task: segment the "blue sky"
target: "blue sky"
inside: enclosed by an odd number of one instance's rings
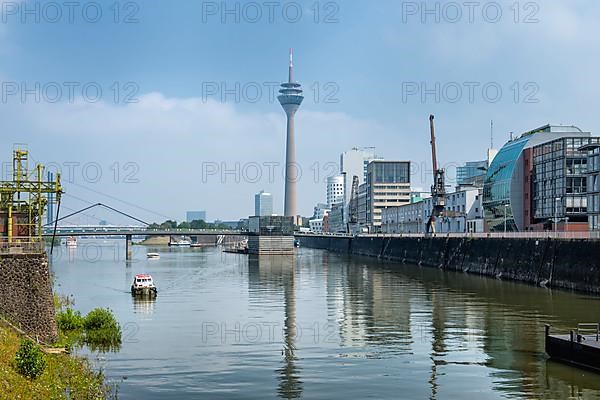
[[[303,84],[307,96],[297,118],[298,159],[303,172],[300,182],[299,212],[310,216],[314,203],[325,200],[324,178],[331,173],[329,162],[338,162],[339,153],[353,146],[375,146],[386,159],[410,160],[415,163],[413,186],[427,188],[429,177],[420,171],[429,164],[428,114],[436,115],[441,160],[449,166],[484,157],[490,141],[490,120],[494,120],[496,147],[504,143],[512,130],[517,134],[549,122],[579,125],[582,129],[597,132],[599,45],[597,22],[600,5],[591,0],[522,2],[482,2],[471,11],[463,5],[458,16],[454,2],[427,2],[427,7],[440,13],[423,14],[422,3],[392,1],[274,2],[273,22],[263,2],[226,2],[226,8],[240,13],[223,15],[223,2],[178,1],[168,2],[119,2],[119,23],[115,23],[114,1],[77,3],[71,24],[66,6],[61,7],[62,17],[54,24],[54,3],[27,1],[30,10],[39,9],[39,23],[35,14],[25,14],[21,4],[3,1],[0,28],[0,77],[4,85],[0,114],[5,149],[0,158],[9,161],[11,143],[26,142],[36,160],[60,165],[64,176],[71,164],[74,175],[66,177],[65,207],[75,209],[86,206],[85,201],[102,201],[152,221],[167,216],[183,220],[186,210],[206,209],[209,219],[238,219],[253,212],[253,194],[262,189],[273,192],[276,212],[282,210],[285,117],[278,104],[269,100],[269,84],[287,79],[288,47],[295,48],[295,78]],[[97,102],[81,93],[85,85],[103,90]],[[31,93],[22,100],[22,84],[33,91],[39,82],[40,102]],[[69,97],[66,82],[76,82],[73,102]],[[239,94],[220,98],[222,85]],[[97,4],[103,12],[98,22],[92,24]],[[154,212],[150,213],[114,199],[122,199]],[[303,15],[292,24],[299,3]],[[252,23],[258,5],[263,16]],[[422,100],[421,88],[434,90]],[[270,180],[268,168],[275,168],[275,177]],[[128,93],[137,103],[125,103]],[[62,93],[53,92],[55,85],[62,87]],[[128,16],[138,22],[123,23]],[[259,166],[263,177],[255,179]]]

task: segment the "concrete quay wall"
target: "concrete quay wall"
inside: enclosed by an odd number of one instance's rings
[[[600,241],[592,240],[559,240],[548,238],[533,239],[507,238],[431,237],[372,237],[368,236],[346,237],[307,235],[296,235],[303,247],[322,249],[338,253],[375,257],[380,259],[482,275],[502,279],[522,281],[530,284],[600,294]]]

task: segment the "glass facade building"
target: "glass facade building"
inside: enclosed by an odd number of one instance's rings
[[[563,229],[578,230],[577,224],[586,226],[588,202],[586,194],[590,177],[586,178],[587,164],[586,152],[578,149],[583,145],[598,142],[599,138],[592,137],[590,133],[573,126],[555,126],[547,125],[524,134],[517,139],[509,141],[498,153],[488,169],[484,182],[483,201],[486,229],[490,232],[537,230],[551,229],[554,220],[564,222]]]
[[[273,215],[273,199],[271,194],[261,191],[255,195],[255,216],[269,216]]]
[[[600,231],[600,144],[596,143],[582,147],[584,148],[581,149],[588,152],[587,167],[587,202],[588,224],[590,231]]]
[[[186,214],[186,220],[189,224],[193,221],[201,220],[203,221],[207,221],[206,212],[207,211],[187,211]]]
[[[467,183],[474,178],[486,175],[485,169],[486,170],[488,166],[488,161],[486,160],[479,161],[467,162],[464,166],[460,166],[456,168],[456,181],[457,185],[462,185]]]
[[[568,222],[587,222],[587,214],[588,206],[587,202],[588,182],[587,174],[588,159],[586,151],[579,150],[582,146],[598,142],[598,138],[575,138],[570,137],[559,139],[533,147],[533,196],[534,222],[539,223],[554,219],[562,219],[569,218]]]
[[[524,137],[517,140],[507,143],[498,153],[489,167],[484,184],[483,198],[485,218],[487,231],[493,232],[500,231],[515,231],[517,228],[511,203],[511,186],[518,181],[522,181],[517,170],[517,162],[521,155],[525,146],[529,142],[529,137]]]

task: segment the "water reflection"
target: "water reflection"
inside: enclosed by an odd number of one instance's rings
[[[117,354],[107,354],[106,374],[112,379],[129,376],[120,387],[119,398],[128,399],[334,398],[399,398],[423,399],[474,398],[600,399],[599,375],[545,361],[543,338],[545,322],[563,331],[582,321],[600,320],[600,299],[561,291],[552,291],[509,282],[411,265],[385,263],[369,258],[349,257],[303,248],[297,258],[224,255],[215,251],[173,251],[163,248],[160,259],[149,263],[141,252],[128,269],[110,253],[98,263],[87,262],[80,254],[59,259],[52,266],[60,293],[74,295],[76,307],[84,313],[98,306],[114,309],[125,333],[135,332]],[[150,272],[159,284],[159,296],[151,301],[132,299],[129,290],[134,273]],[[263,328],[261,340],[252,340],[257,324]],[[276,338],[267,337],[268,326],[275,326]],[[320,336],[310,329],[319,322]]]
[[[297,366],[298,359],[296,355],[296,339],[298,335],[296,313],[296,261],[294,257],[284,256],[249,256],[248,262],[249,268],[249,281],[251,288],[255,289],[264,285],[276,289],[281,288],[283,292],[284,311],[283,336],[283,347],[281,353],[283,357],[283,366],[276,370],[279,377],[278,393],[281,398],[287,399],[300,398],[303,392],[302,383],[300,376],[301,369]]]
[[[135,314],[149,315],[153,315],[156,302],[157,296],[131,296],[132,300],[133,308]]]

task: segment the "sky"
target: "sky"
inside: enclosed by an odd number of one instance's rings
[[[295,79],[303,85],[305,100],[296,118],[297,158],[302,174],[298,179],[299,214],[310,216],[315,203],[325,201],[325,180],[337,170],[340,153],[356,146],[374,147],[384,159],[412,161],[412,187],[426,189],[430,184],[429,114],[435,114],[439,160],[449,171],[467,161],[484,159],[491,140],[490,120],[494,122],[493,145],[499,149],[514,131],[516,135],[548,123],[574,125],[595,134],[600,128],[599,105],[600,34],[597,22],[600,4],[594,0],[499,2],[306,1],[259,2],[141,1],[53,2],[28,0],[24,2],[0,1],[2,19],[0,23],[0,117],[4,176],[14,143],[26,143],[33,161],[47,164],[49,169],[61,171],[65,192],[64,213],[102,202],[148,221],[183,220],[187,210],[207,210],[208,219],[235,220],[253,214],[254,194],[262,190],[273,193],[275,213],[283,212],[285,137],[285,116],[276,99],[277,84],[287,79],[288,50],[294,48]],[[80,223],[94,223],[98,218],[121,224],[118,217],[91,211]]]

